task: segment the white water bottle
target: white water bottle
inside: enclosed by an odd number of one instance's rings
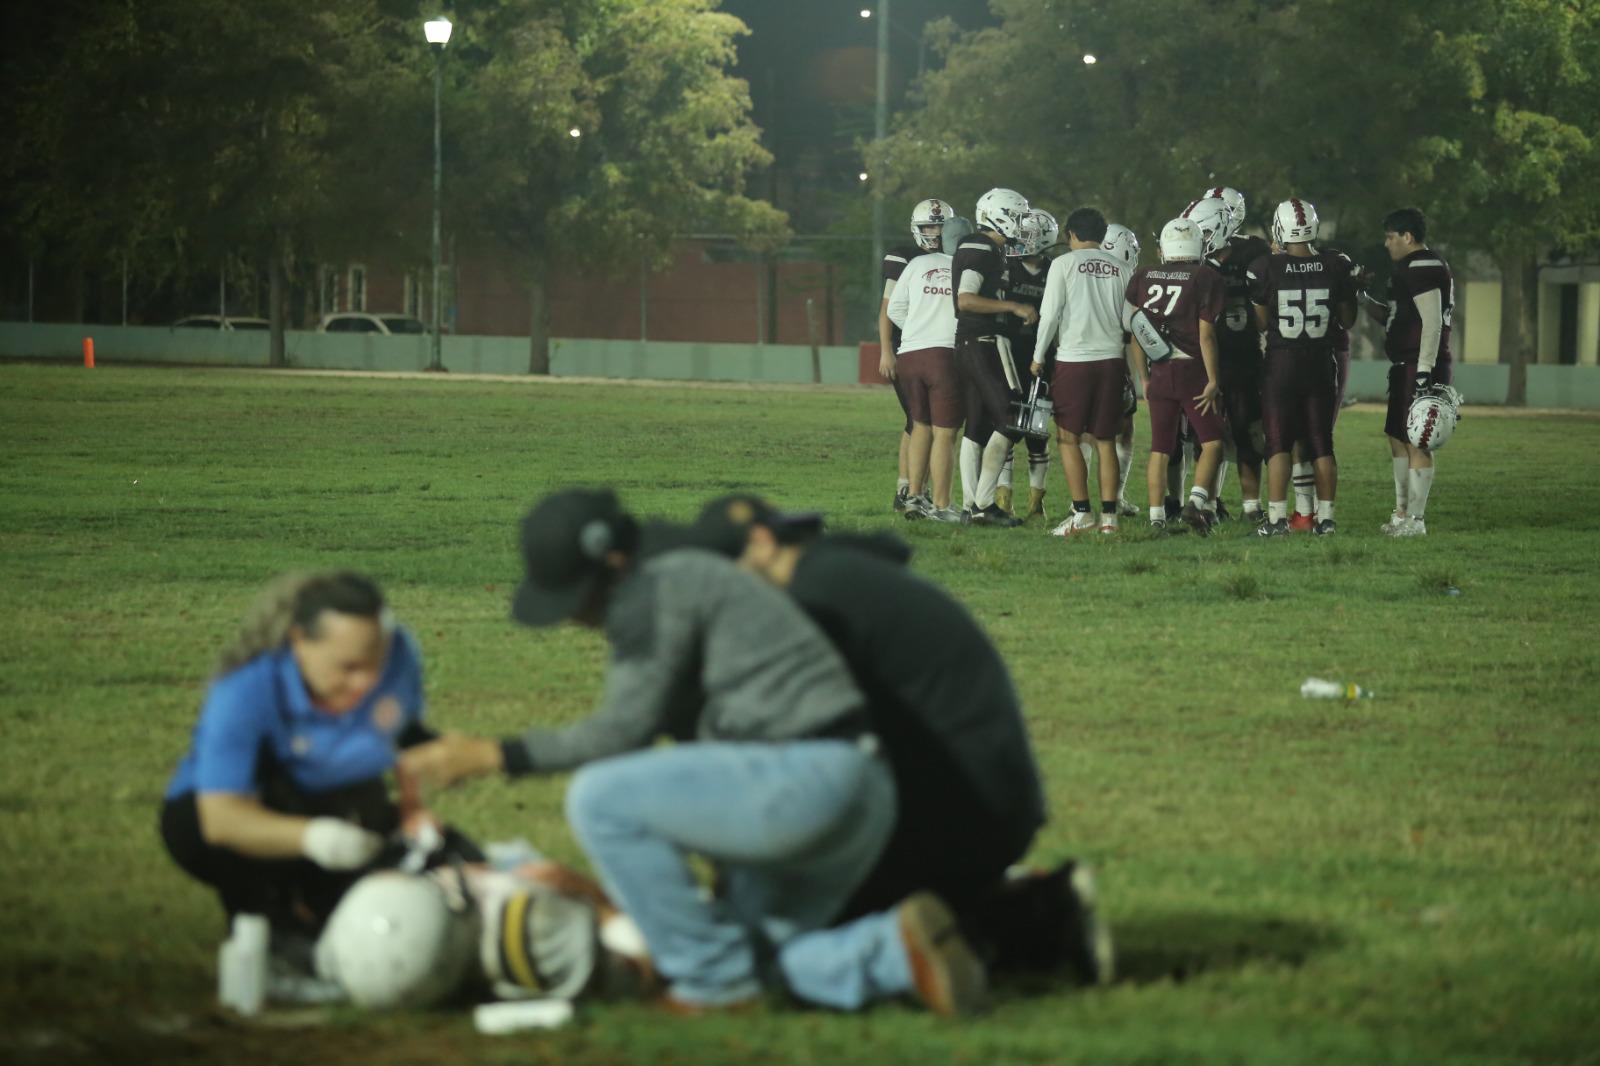
[[[1354,700],[1364,698],[1372,698],[1374,694],[1354,683],[1344,683],[1318,678],[1308,678],[1301,684],[1300,691],[1303,698]]]
[[[218,980],[220,1002],[242,1015],[251,1016],[258,1014],[264,1004],[269,964],[269,923],[263,915],[239,914],[234,917],[231,936],[219,950]]]

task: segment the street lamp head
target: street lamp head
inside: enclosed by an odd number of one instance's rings
[[[863,183],[869,181],[869,174],[865,170],[858,173],[858,180]]]
[[[581,130],[575,126],[568,130],[569,137],[576,139],[581,137]]]
[[[430,45],[441,48],[447,44],[451,36],[453,27],[450,21],[442,16],[428,21],[423,25],[426,39]]]
[[[869,19],[872,17],[873,13],[872,9],[867,8],[863,8],[858,12],[861,19]]]
[[[1082,60],[1085,65],[1094,65],[1097,61],[1097,57],[1091,53],[1087,53],[1083,55]]]

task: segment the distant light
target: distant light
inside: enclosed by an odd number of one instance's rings
[[[1082,60],[1085,65],[1094,65],[1097,61],[1097,57],[1093,54],[1084,54]]]
[[[581,137],[581,130],[575,126],[569,129],[568,133],[570,137],[575,139]]]
[[[442,17],[427,21],[424,25],[425,37],[429,44],[441,47],[447,44],[451,36],[453,27],[451,21]]]
[[[864,182],[868,181],[869,177],[868,172],[863,171],[858,174],[858,179],[860,182]]]
[[[871,9],[862,8],[859,12],[860,19],[870,19],[873,13]]]

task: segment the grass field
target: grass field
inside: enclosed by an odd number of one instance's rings
[[[902,524],[888,513],[897,409],[887,391],[607,386],[0,365],[0,1061],[188,1063],[1152,1063],[1600,1063],[1600,665],[1595,618],[1600,420],[1570,415],[1502,416],[1470,411],[1441,461],[1425,539],[1389,542],[1375,532],[1393,500],[1379,411],[1352,408],[1338,425],[1343,475],[1339,536],[1259,542],[1235,527],[1212,539],[1125,534],[1068,543],[1039,534]],[[540,1037],[480,1038],[460,1013],[373,1019],[335,1010],[239,1024],[213,1006],[217,904],[169,863],[154,829],[162,789],[188,738],[211,659],[261,581],[284,569],[346,564],[374,574],[423,643],[434,724],[487,734],[581,717],[596,694],[605,648],[590,633],[522,631],[507,621],[516,518],[546,489],[569,483],[611,483],[636,511],[687,518],[709,496],[738,487],[828,511],[839,527],[899,529],[917,546],[916,565],[968,602],[1010,659],[1025,699],[1053,810],[1034,857],[1084,856],[1098,864],[1124,976],[1108,990],[1009,989],[990,1017],[954,1024],[899,1006],[847,1017],[778,1007],[751,1016],[682,1023],[641,1005],[586,1009],[577,1026]],[[440,812],[484,840],[524,834],[557,857],[580,859],[559,815],[563,780],[476,784],[438,799]],[[1297,685],[1310,674],[1361,682],[1379,698],[1352,704],[1301,700]],[[1066,495],[1056,469],[1049,503]]]

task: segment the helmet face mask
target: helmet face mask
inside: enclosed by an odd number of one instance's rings
[[[1130,267],[1135,266],[1140,255],[1140,244],[1134,232],[1126,226],[1110,222],[1107,227],[1106,234],[1101,246],[1103,250],[1122,259]]]
[[[1040,209],[1031,209],[1024,216],[1019,227],[1019,235],[1018,242],[1023,256],[1039,256],[1059,241],[1059,224],[1052,214]]]
[[[935,198],[920,201],[913,210],[910,226],[911,233],[918,248],[925,252],[938,252],[941,247],[941,234],[946,222],[957,216],[954,208],[946,202]]]
[[[1316,240],[1319,229],[1319,220],[1315,207],[1309,201],[1293,198],[1279,204],[1274,213],[1271,231],[1273,241],[1281,248],[1296,243],[1308,243]]]
[[[1213,255],[1224,248],[1237,228],[1234,216],[1220,197],[1207,197],[1192,202],[1179,217],[1194,221],[1201,230],[1204,254]]]
[[[1162,229],[1159,240],[1161,258],[1163,262],[1201,259],[1204,253],[1204,238],[1198,225],[1192,220],[1180,217],[1169,221]]]
[[[1019,239],[1022,218],[1029,210],[1029,202],[1022,196],[1013,190],[1005,188],[994,188],[982,195],[977,202],[974,218],[979,226],[988,228],[1000,234],[1013,243]],[[1022,254],[1019,252],[1008,252],[1008,254]]]

